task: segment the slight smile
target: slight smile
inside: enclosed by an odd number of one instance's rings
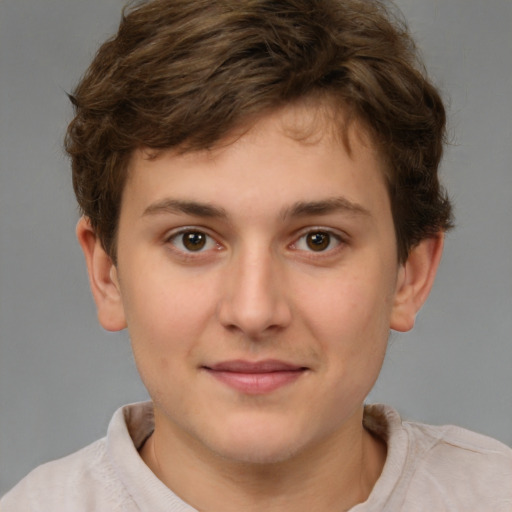
[[[292,383],[308,371],[307,367],[299,366],[277,360],[266,360],[255,362],[240,360],[224,361],[211,366],[203,366],[202,369],[206,371],[215,378],[232,388],[243,393],[255,395],[269,393],[278,389],[284,386]]]

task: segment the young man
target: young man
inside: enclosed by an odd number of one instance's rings
[[[445,112],[438,94],[422,72],[406,29],[377,1],[360,0],[157,0],[141,4],[126,14],[115,37],[103,45],[72,97],[76,110],[65,144],[72,159],[75,191],[83,214],[76,231],[86,259],[100,323],[107,330],[129,329],[136,364],[153,402],[125,407],[115,413],[105,438],[73,455],[37,469],[1,500],[1,512],[18,510],[279,511],[424,511],[512,510],[512,451],[497,441],[454,427],[438,427],[402,422],[392,407],[363,405],[382,365],[390,330],[408,331],[429,293],[441,255],[444,231],[451,226],[451,207],[437,179],[445,128]]]

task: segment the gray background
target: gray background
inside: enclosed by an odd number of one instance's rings
[[[70,90],[86,67],[99,43],[116,28],[123,0],[0,0],[0,495],[39,463],[69,453],[103,435],[111,414],[119,405],[147,397],[133,365],[126,334],[106,334],[97,324],[82,257],[73,235],[77,216],[67,163],[60,142],[71,113],[65,92]],[[447,151],[442,174],[456,205],[458,227],[449,237],[436,286],[412,334],[394,335],[383,373],[370,399],[395,404],[405,417],[435,423],[455,423],[490,435],[512,445],[512,340],[512,171],[512,0],[399,0],[399,4],[410,23],[432,75],[449,102],[450,128],[455,144]]]

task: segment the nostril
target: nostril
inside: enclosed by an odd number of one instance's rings
[[[256,339],[278,331],[286,327],[290,323],[291,315],[289,306],[282,293],[281,275],[274,266],[275,262],[268,256],[257,256],[258,251],[254,247],[252,251],[247,250],[245,254],[241,256],[237,267],[231,269],[222,284],[222,298],[219,302],[217,311],[218,319],[224,328],[233,333],[239,332],[251,338]]]

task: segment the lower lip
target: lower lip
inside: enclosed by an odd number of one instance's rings
[[[305,370],[289,371],[280,371],[264,373],[243,373],[223,371],[216,371],[208,369],[208,373],[221,382],[238,391],[248,394],[262,394],[269,393],[294,382],[303,374]]]

